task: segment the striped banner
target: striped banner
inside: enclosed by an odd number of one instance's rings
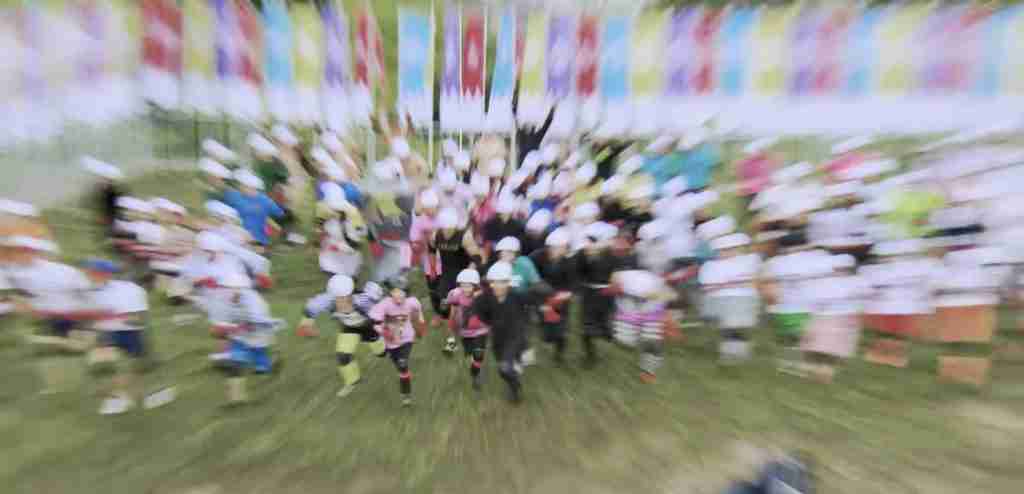
[[[624,16],[613,16],[606,19],[601,31],[600,54],[598,81],[599,93],[605,107],[602,125],[598,130],[599,134],[608,136],[621,134],[628,128],[631,116],[628,105],[630,93],[630,51],[632,31],[632,18]]]
[[[573,85],[573,69],[575,57],[575,41],[572,18],[566,15],[551,16],[548,25],[546,61],[547,67],[546,95],[556,101],[563,99],[570,95]]]
[[[142,58],[141,79],[144,97],[158,106],[168,109],[176,108],[179,103],[179,79],[181,66],[182,30],[181,11],[174,0],[142,0],[141,7],[144,31],[142,41]]]
[[[320,102],[320,91],[324,73],[323,34],[323,24],[317,7],[313,4],[291,4],[291,14],[295,28],[293,32],[293,53],[296,93],[296,112],[292,116],[295,121],[308,124],[321,122],[323,113]]]
[[[461,21],[461,9],[455,5],[446,5],[444,21],[444,47],[440,94],[440,122],[442,129],[450,132],[455,131],[462,127],[459,117],[459,100],[461,96],[461,40],[462,36]]]
[[[464,28],[461,49],[461,87],[462,93],[460,101],[461,128],[473,131],[482,130],[484,123],[484,97],[486,69],[486,20],[482,10],[476,9],[465,9],[463,13]]]
[[[631,62],[632,60],[631,86],[633,98],[634,121],[632,131],[639,135],[652,135],[662,127],[662,117],[667,113],[660,110],[658,104],[663,88],[663,82],[665,35],[667,16],[665,11],[649,11],[640,15],[636,20],[636,27],[633,38]]]
[[[339,0],[332,0],[323,3],[321,9],[324,25],[325,72],[324,77],[324,116],[327,127],[338,132],[344,131],[349,122],[349,94],[351,79],[351,53],[347,18]]]
[[[541,12],[532,12],[527,19],[525,33],[522,72],[520,83],[518,113],[517,117],[519,121],[535,125],[541,123],[546,116],[548,107],[545,96],[546,80],[546,61],[548,14]]]
[[[517,28],[518,24],[517,17],[514,9],[509,7],[504,10],[501,17],[496,43],[494,66],[485,126],[490,131],[506,131],[511,130],[513,122],[512,115],[512,101],[518,69],[518,61],[516,55]]]
[[[210,0],[186,0],[183,4],[184,22],[183,95],[183,102],[185,109],[199,112],[206,115],[213,115],[218,111],[214,87],[216,73],[214,59],[214,18]]]
[[[751,35],[757,16],[757,11],[751,8],[736,8],[722,24],[718,41],[718,92],[724,96],[734,98],[742,97],[747,91],[749,74],[747,62],[747,56],[750,52]]]
[[[292,26],[288,11],[283,0],[264,0],[263,5],[264,31],[264,70],[265,92],[268,113],[276,120],[287,121],[292,119],[294,94],[294,78],[292,66]]]
[[[579,125],[584,129],[592,129],[599,124],[600,114],[602,107],[598,92],[598,77],[600,50],[599,40],[600,26],[600,20],[596,15],[582,14],[579,19],[576,34],[576,66],[575,83],[576,97],[579,107]]]

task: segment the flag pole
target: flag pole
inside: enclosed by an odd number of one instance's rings
[[[429,107],[427,113],[429,115],[428,122],[428,171],[433,171],[435,166],[433,157],[434,151],[434,131],[433,108],[434,66],[432,62],[429,66],[431,71],[427,75],[429,83],[427,91],[427,99]],[[430,17],[430,42],[428,47],[430,60],[433,62],[433,58],[435,53],[434,45],[436,36],[435,11],[435,1],[431,0]]]

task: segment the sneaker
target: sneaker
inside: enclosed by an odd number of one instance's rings
[[[641,381],[646,384],[652,384],[656,382],[656,375],[652,373],[648,372],[642,372],[640,376]]]
[[[528,366],[532,365],[536,362],[535,349],[531,348],[524,351],[520,359],[521,366]]]
[[[357,381],[351,384],[345,385],[340,389],[336,395],[337,397],[342,398],[347,396],[353,392],[356,388],[356,387],[361,381]]]
[[[481,373],[476,375],[472,376],[472,389],[477,392],[481,391],[482,387],[482,377]]]
[[[231,355],[230,352],[219,352],[208,355],[211,361],[218,362],[230,360]]]
[[[413,403],[412,397],[408,395],[406,395],[401,398],[401,406],[404,407],[411,407]]]
[[[170,403],[176,399],[176,392],[174,387],[170,387],[151,394],[145,398],[143,404],[145,409],[153,409]]]
[[[117,396],[105,399],[101,405],[99,412],[102,415],[113,415],[125,413],[136,406],[131,399],[125,397]]]
[[[286,241],[292,244],[297,245],[306,245],[306,238],[299,234],[293,233],[289,233],[286,237]]]
[[[517,362],[513,364],[513,367],[516,373],[521,375],[523,372],[524,367],[522,363],[521,362]]]

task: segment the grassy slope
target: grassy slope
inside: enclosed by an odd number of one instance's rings
[[[713,341],[698,331],[685,345],[672,347],[657,386],[638,384],[634,354],[613,347],[602,348],[607,360],[599,370],[578,369],[579,341],[572,339],[572,367],[551,368],[547,352],[541,352],[541,364],[526,373],[527,404],[511,409],[502,400],[500,379],[489,366],[484,394],[471,393],[464,365],[439,355],[443,336],[435,332],[415,347],[412,364],[416,405],[412,410],[398,409],[396,376],[389,361],[361,355],[368,383],[345,401],[334,397],[339,384],[333,358],[333,326],[325,320],[320,339],[300,340],[286,332],[278,348],[285,363],[282,375],[251,380],[261,404],[233,412],[222,411],[223,381],[204,358],[215,345],[199,324],[175,328],[168,319],[179,310],[156,302],[153,312],[153,346],[165,364],[146,378],[154,385],[176,381],[181,399],[163,409],[113,418],[96,416],[98,380],[86,377],[64,394],[40,397],[29,350],[14,343],[7,328],[0,349],[0,372],[6,377],[0,396],[0,483],[15,492],[105,492],[112,493],[163,492],[382,492],[634,492],[644,489],[695,493],[721,483],[742,464],[744,445],[804,446],[819,459],[826,492],[877,492],[890,485],[890,492],[913,492],[925,486],[1009,493],[1024,480],[1024,462],[1010,447],[1020,443],[1023,419],[1009,410],[1023,408],[1020,367],[997,366],[993,386],[981,392],[936,384],[930,350],[917,351],[914,368],[899,371],[852,363],[833,386],[821,386],[775,374],[765,348],[760,361],[749,367],[724,373],[713,364]],[[322,286],[313,256],[292,250],[273,258],[279,288],[269,295],[276,315],[296,321],[304,299]],[[63,209],[49,216],[71,258],[99,251],[87,216]],[[132,185],[141,195],[161,193],[195,205],[198,198],[188,190],[189,179],[180,174],[162,172]],[[982,410],[998,418],[986,426],[957,417],[964,405],[979,402]]]

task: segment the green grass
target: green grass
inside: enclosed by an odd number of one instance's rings
[[[174,327],[169,317],[184,310],[153,300],[151,343],[162,365],[145,377],[150,386],[176,383],[179,400],[161,409],[111,417],[96,415],[102,380],[78,372],[84,365],[74,357],[66,360],[72,380],[69,392],[41,397],[32,351],[16,341],[13,332],[28,331],[28,323],[6,321],[0,337],[0,371],[5,379],[0,396],[0,491],[16,493],[327,493],[458,492],[535,493],[717,492],[732,475],[745,473],[755,448],[806,448],[818,462],[823,492],[1017,492],[1024,481],[1024,461],[1018,451],[1024,437],[1024,366],[998,363],[990,386],[980,390],[941,384],[934,378],[934,349],[916,348],[912,367],[901,371],[850,361],[832,385],[820,385],[775,373],[767,332],[762,332],[758,361],[740,369],[720,370],[714,363],[714,341],[706,331],[691,332],[687,343],[671,345],[657,385],[640,385],[634,353],[608,345],[601,348],[604,360],[598,370],[582,370],[578,332],[573,332],[568,368],[554,368],[546,348],[525,376],[525,404],[515,408],[504,402],[502,384],[489,360],[483,394],[472,393],[464,361],[442,357],[443,335],[435,331],[415,346],[412,357],[414,409],[399,408],[396,374],[389,361],[359,354],[367,382],[346,400],[334,397],[340,384],[334,361],[334,325],[321,320],[321,337],[302,341],[286,330],[276,348],[285,366],[279,376],[251,378],[256,405],[224,411],[224,381],[208,364],[206,354],[217,347],[202,324]],[[321,289],[323,281],[309,250],[284,248],[273,256],[277,288],[268,296],[276,316],[297,322],[304,299]],[[48,214],[69,260],[103,252],[89,214],[63,209]],[[189,175],[164,171],[131,184],[138,195],[162,194],[198,206]]]

